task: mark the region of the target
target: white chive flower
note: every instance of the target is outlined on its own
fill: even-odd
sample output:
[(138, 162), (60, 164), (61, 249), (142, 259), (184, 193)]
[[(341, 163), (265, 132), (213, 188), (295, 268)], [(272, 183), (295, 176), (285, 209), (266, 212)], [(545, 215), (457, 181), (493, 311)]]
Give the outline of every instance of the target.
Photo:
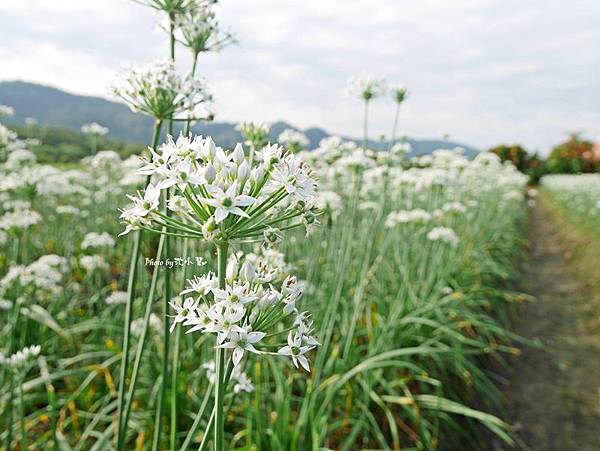
[(103, 136), (109, 133), (109, 128), (103, 126), (95, 122), (91, 122), (93, 123), (88, 123), (81, 126), (81, 132), (88, 135), (99, 136)]
[(146, 67), (140, 68), (133, 68), (123, 73), (112, 88), (112, 93), (130, 107), (132, 111), (142, 113), (160, 120), (167, 120), (181, 116), (190, 117), (195, 117), (199, 114), (198, 107), (211, 101), (213, 97), (208, 93), (205, 81), (189, 76), (182, 77), (177, 74), (174, 64), (169, 61), (157, 61)]
[(347, 94), (352, 97), (359, 98), (368, 101), (377, 97), (381, 97), (386, 93), (387, 89), (385, 80), (367, 76), (365, 77), (351, 77), (348, 82), (347, 87)]

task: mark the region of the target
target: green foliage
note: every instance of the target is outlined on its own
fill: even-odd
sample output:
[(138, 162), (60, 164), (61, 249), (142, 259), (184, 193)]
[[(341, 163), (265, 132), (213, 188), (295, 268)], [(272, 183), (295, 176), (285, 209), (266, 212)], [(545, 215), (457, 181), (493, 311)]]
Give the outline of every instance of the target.
[(24, 126), (17, 125), (9, 127), (19, 134), (20, 139), (30, 139), (39, 141), (39, 144), (33, 144), (29, 146), (36, 155), (40, 163), (76, 163), (82, 158), (91, 154), (94, 147), (98, 150), (114, 150), (123, 158), (139, 153), (146, 147), (140, 144), (135, 144), (116, 139), (101, 136), (93, 137), (69, 129), (52, 127)]
[(523, 173), (529, 176), (531, 184), (538, 184), (545, 171), (544, 163), (540, 156), (536, 153), (532, 155), (523, 147), (517, 144), (509, 145), (502, 144), (492, 148), (489, 151), (499, 156), (502, 161), (509, 161)]
[[(12, 124), (24, 124), (26, 117), (36, 118), (40, 125), (74, 130), (78, 132), (84, 123), (97, 122), (110, 129), (110, 136), (125, 141), (136, 143), (147, 143), (151, 140), (152, 119), (143, 115), (131, 112), (126, 106), (100, 98), (75, 95), (51, 87), (18, 81), (0, 82), (0, 103), (14, 107), (16, 113), (8, 122)], [(241, 136), (234, 123), (222, 122), (197, 123), (191, 128), (195, 134), (208, 135), (225, 147), (232, 147), (238, 142), (242, 141)], [(464, 147), (466, 155), (471, 157), (477, 154), (477, 149), (461, 144), (438, 140), (420, 140), (408, 139), (415, 155), (427, 154), (439, 148)], [(309, 138), (311, 149), (316, 148), (319, 142), (331, 135), (322, 129), (315, 127), (301, 131)], [(277, 121), (271, 125), (270, 141), (275, 142), (282, 131), (289, 128), (298, 129), (285, 122)], [(183, 124), (175, 124), (174, 133), (178, 134)], [(370, 145), (377, 149), (379, 143), (373, 140)], [(164, 132), (160, 138), (164, 140)]]
[(567, 141), (553, 148), (546, 165), (548, 173), (564, 173), (568, 174), (600, 172), (600, 155), (593, 150), (593, 143), (580, 137), (580, 133), (572, 133)]

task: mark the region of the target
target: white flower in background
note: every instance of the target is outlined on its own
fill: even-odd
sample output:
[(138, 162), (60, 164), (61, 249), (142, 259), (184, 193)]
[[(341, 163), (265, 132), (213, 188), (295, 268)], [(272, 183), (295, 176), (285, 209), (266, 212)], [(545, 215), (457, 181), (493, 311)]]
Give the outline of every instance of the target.
[[(234, 387), (234, 393), (238, 394), (242, 392), (253, 392), (255, 388), (245, 372), (241, 371), (240, 366), (234, 366), (233, 370), (231, 374), (231, 379), (235, 382)], [(202, 364), (202, 368), (206, 370), (206, 375), (209, 383), (214, 384), (216, 380), (216, 372), (214, 359), (210, 362)]]
[(59, 214), (78, 216), (80, 216), (82, 212), (79, 208), (71, 205), (61, 205), (56, 207), (56, 212)]
[(91, 122), (93, 123), (88, 123), (81, 126), (81, 132), (88, 135), (101, 136), (107, 135), (109, 133), (109, 129), (95, 122)]
[(431, 230), (427, 233), (427, 238), (432, 241), (439, 241), (447, 243), (455, 247), (459, 242), (459, 238), (456, 234), (451, 228), (443, 227), (436, 227)]
[(326, 211), (335, 216), (337, 216), (341, 211), (343, 207), (342, 199), (340, 195), (335, 192), (331, 191), (321, 191), (318, 195), (316, 203), (317, 207), (322, 210)]
[(118, 172), (123, 163), (118, 153), (112, 150), (104, 150), (98, 152), (91, 156), (87, 157), (81, 160), (88, 166), (95, 169), (103, 169), (110, 170), (114, 172)]
[(402, 159), (409, 153), (411, 152), (412, 148), (410, 143), (406, 142), (398, 142), (393, 145), (390, 150), (390, 153), (399, 158)]
[(403, 103), (406, 98), (407, 94), (407, 90), (405, 86), (403, 85), (392, 85), (389, 90), (392, 98), (395, 102), (399, 104)]
[(6, 105), (0, 104), (0, 117), (3, 117), (10, 116), (14, 115), (14, 108), (11, 107)]
[(142, 5), (147, 6), (156, 10), (164, 12), (169, 14), (178, 15), (184, 14), (189, 8), (195, 7), (196, 0), (133, 0), (133, 1)]
[(462, 203), (455, 201), (453, 202), (449, 202), (444, 204), (441, 208), (442, 212), (453, 213), (465, 213), (467, 209)]
[(281, 144), (286, 148), (291, 150), (295, 152), (301, 151), (303, 149), (307, 148), (310, 144), (308, 137), (303, 133), (299, 131), (292, 129), (288, 128), (281, 132), (277, 140)]
[(19, 211), (8, 212), (1, 216), (0, 217), (0, 230), (7, 231), (12, 230), (25, 229), (39, 223), (42, 219), (40, 215), (36, 211), (28, 209), (23, 209)]
[(197, 117), (198, 107), (212, 100), (204, 81), (200, 79), (193, 78), (189, 75), (182, 78), (177, 74), (174, 64), (169, 61), (157, 61), (144, 68), (133, 68), (122, 74), (112, 89), (113, 94), (119, 98), (135, 112), (140, 112), (164, 121), (182, 115), (186, 117)]
[(208, 378), (209, 383), (214, 384), (216, 380), (216, 366), (214, 360), (210, 360), (212, 361), (202, 364), (202, 368), (206, 370), (207, 380)]
[(11, 266), (6, 274), (0, 281), (0, 293), (4, 293), (10, 289), (20, 287), (33, 286), (42, 292), (57, 293), (62, 289), (62, 282), (63, 274), (68, 270), (67, 260), (63, 257), (53, 254), (49, 254), (41, 257), (28, 266), (18, 265)]
[(523, 194), (521, 191), (513, 190), (507, 192), (503, 194), (503, 198), (506, 200), (512, 200), (519, 201), (523, 199)]
[(82, 268), (83, 268), (88, 272), (92, 272), (96, 270), (105, 270), (109, 268), (108, 262), (100, 255), (85, 255), (81, 256), (79, 261)]
[(356, 97), (368, 101), (374, 98), (383, 96), (387, 91), (386, 81), (382, 78), (373, 78), (368, 76), (366, 77), (351, 77), (348, 82), (347, 87), (347, 94), (352, 97)]
[(29, 150), (25, 149), (15, 149), (10, 152), (8, 156), (5, 164), (6, 168), (11, 169), (19, 169), (26, 165), (31, 165), (36, 163), (37, 159), (34, 153)]
[(85, 235), (82, 241), (81, 246), (82, 249), (94, 248), (103, 247), (111, 247), (115, 245), (115, 239), (109, 234), (105, 232), (99, 233), (94, 232), (90, 232)]
[(32, 127), (37, 125), (38, 124), (38, 120), (36, 118), (30, 117), (26, 117), (24, 120), (25, 125), (28, 127)]
[(377, 210), (379, 209), (379, 205), (377, 202), (373, 201), (362, 201), (358, 206), (359, 211), (360, 210)]
[(425, 223), (431, 221), (432, 217), (432, 214), (422, 209), (417, 208), (412, 210), (401, 210), (396, 212), (392, 212), (388, 214), (385, 222), (385, 226), (390, 228), (394, 227), (399, 224), (408, 223)]
[(250, 121), (246, 122), (242, 122), (235, 127), (241, 134), (245, 145), (258, 149), (266, 145), (268, 140), (268, 136), (271, 128), (270, 125), (260, 122), (255, 122)]
[[(149, 319), (149, 328), (153, 334), (160, 334), (163, 329), (163, 323), (160, 317), (154, 313), (151, 313)], [(131, 331), (132, 335), (139, 338), (142, 334), (144, 326), (144, 318), (138, 318), (131, 322)]]
[(39, 355), (41, 351), (41, 347), (38, 345), (34, 345), (29, 347), (25, 347), (10, 356), (4, 356), (4, 354), (0, 353), (0, 364), (8, 367), (14, 370), (21, 370), (25, 365), (29, 361)]
[(249, 393), (254, 392), (255, 388), (251, 381), (245, 372), (237, 371), (234, 369), (232, 376), (235, 380), (235, 384), (233, 389), (235, 394), (240, 394), (238, 393), (245, 392)]
[(8, 146), (17, 140), (18, 136), (16, 133), (10, 130), (6, 127), (4, 125), (0, 124), (0, 149)]
[(186, 8), (184, 13), (176, 16), (175, 25), (177, 29), (177, 38), (180, 42), (191, 50), (194, 55), (206, 52), (220, 50), (227, 45), (235, 42), (233, 34), (222, 31), (220, 28), (211, 4), (202, 4), (191, 2), (191, 7)]
[(108, 305), (122, 304), (126, 304), (128, 300), (128, 293), (124, 291), (114, 291), (105, 299), (105, 303)]

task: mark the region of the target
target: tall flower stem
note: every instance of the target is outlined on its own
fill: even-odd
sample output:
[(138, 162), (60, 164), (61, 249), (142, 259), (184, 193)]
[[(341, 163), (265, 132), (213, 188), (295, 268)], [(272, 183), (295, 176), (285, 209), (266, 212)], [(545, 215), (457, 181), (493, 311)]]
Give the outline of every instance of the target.
[[(224, 451), (224, 396), (225, 374), (225, 356), (226, 350), (220, 347), (216, 349), (216, 355), (215, 359), (216, 367), (215, 398), (214, 440), (214, 447), (215, 451)], [(217, 247), (218, 273), (219, 287), (224, 290), (226, 286), (225, 278), (226, 274), (228, 243), (227, 242), (218, 242)]]
[[(143, 327), (140, 335), (138, 339), (138, 344), (132, 370), (131, 379), (125, 403), (123, 423), (127, 424), (135, 392), (140, 367), (149, 326), (149, 319), (152, 312), (152, 308), (154, 301), (158, 278), (159, 271), (155, 268), (151, 281), (146, 304), (146, 308), (143, 319)], [(156, 259), (161, 260), (165, 241), (165, 236), (161, 234), (156, 253)]]
[(175, 13), (170, 11), (169, 16), (169, 25), (170, 47), (170, 58), (174, 63), (175, 59)]
[[(164, 324), (163, 337), (164, 341), (163, 348), (163, 359), (161, 383), (161, 389), (157, 405), (153, 443), (153, 451), (160, 449), (160, 441), (162, 429), (162, 416), (164, 408), (168, 378), (169, 364), (169, 342), (170, 336), (168, 316), (169, 312), (169, 302), (171, 299), (171, 276), (169, 268), (165, 264), (164, 273), (164, 289), (163, 310)], [(171, 253), (171, 240), (169, 236), (165, 234), (161, 234), (161, 240), (164, 239), (164, 252), (165, 258), (169, 258)], [(169, 199), (169, 190), (165, 190), (165, 214), (168, 216), (170, 212), (166, 206)], [(163, 231), (168, 232), (168, 228), (163, 227)]]
[[(125, 312), (124, 330), (123, 349), (121, 361), (119, 385), (118, 398), (118, 410), (119, 412), (117, 438), (117, 449), (122, 450), (127, 426), (124, 420), (125, 383), (127, 373), (132, 314), (133, 304), (135, 297), (135, 291), (137, 279), (138, 262), (141, 251), (142, 231), (140, 230), (135, 233), (133, 246), (130, 263), (127, 292), (128, 296)], [(154, 125), (152, 143), (153, 149), (157, 146), (163, 121), (157, 120)]]
[(397, 101), (396, 106), (395, 115), (393, 125), (391, 137), (389, 144), (389, 148), (391, 148), (394, 144), (396, 139), (397, 127), (399, 117), (400, 107), (401, 104)]
[[(171, 410), (170, 435), (170, 449), (178, 449), (176, 436), (177, 434), (177, 387), (179, 367), (179, 359), (181, 335), (181, 329), (179, 326), (176, 330), (171, 373), (171, 401), (170, 406)], [(189, 254), (189, 250), (190, 244), (188, 239), (183, 239), (183, 260), (186, 261)], [(188, 274), (188, 267), (186, 264), (183, 271), (182, 285), (184, 285)]]
[[(193, 61), (191, 75), (192, 79), (195, 75), (197, 66), (198, 55), (198, 52), (194, 52), (193, 55)], [(191, 128), (191, 119), (188, 119), (186, 122), (185, 134), (186, 136), (190, 134)]]
[(366, 150), (368, 145), (368, 108), (369, 100), (365, 99), (364, 106), (364, 112), (363, 133), (363, 149)]
[(21, 434), (20, 449), (25, 450), (27, 449), (27, 439), (25, 429), (25, 409), (23, 387), (23, 383), (22, 378), (19, 382), (19, 395), (20, 417), (20, 430)]
[[(155, 420), (155, 424), (152, 450), (157, 451), (160, 447), (162, 428), (162, 418), (164, 407), (168, 380), (169, 362), (169, 354), (170, 340), (169, 325), (167, 320), (169, 311), (169, 302), (171, 299), (171, 276), (168, 266), (164, 267), (164, 288), (163, 311), (164, 322), (163, 341), (163, 363), (161, 371), (161, 387), (157, 405), (157, 410)], [(175, 37), (174, 33), (175, 27), (175, 13), (169, 12), (169, 19), (170, 55), (171, 62), (175, 62)], [(171, 240), (169, 235), (161, 235), (164, 241), (165, 258), (169, 259), (171, 252)], [(170, 196), (170, 190), (166, 189), (164, 199), (164, 205), (165, 215), (169, 216), (170, 212), (167, 206)], [(173, 119), (168, 121), (168, 133), (173, 135)], [(169, 232), (167, 227), (165, 231)]]

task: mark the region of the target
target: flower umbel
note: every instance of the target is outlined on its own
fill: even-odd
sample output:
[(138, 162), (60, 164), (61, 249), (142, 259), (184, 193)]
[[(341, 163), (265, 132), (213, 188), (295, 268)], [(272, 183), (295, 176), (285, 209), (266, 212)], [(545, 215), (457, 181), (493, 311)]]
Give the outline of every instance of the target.
[[(153, 176), (157, 182), (150, 183), (145, 191), (129, 197), (133, 204), (122, 212), (121, 219), (126, 225), (125, 234), (134, 229), (145, 229), (160, 233), (163, 226), (168, 226), (173, 233), (183, 236), (225, 241), (238, 240), (262, 241), (267, 230), (273, 235), (273, 229), (286, 229), (300, 227), (311, 224), (318, 211), (314, 205), (317, 199), (316, 184), (309, 166), (292, 154), (285, 154), (282, 148), (269, 144), (250, 158), (240, 143), (231, 152), (217, 147), (210, 137), (188, 137), (181, 135), (175, 142), (170, 136), (166, 143), (156, 149), (151, 149), (151, 156), (140, 170), (142, 174)], [(173, 215), (169, 216), (159, 211), (160, 191), (173, 186), (177, 188), (177, 195), (170, 204)]]

